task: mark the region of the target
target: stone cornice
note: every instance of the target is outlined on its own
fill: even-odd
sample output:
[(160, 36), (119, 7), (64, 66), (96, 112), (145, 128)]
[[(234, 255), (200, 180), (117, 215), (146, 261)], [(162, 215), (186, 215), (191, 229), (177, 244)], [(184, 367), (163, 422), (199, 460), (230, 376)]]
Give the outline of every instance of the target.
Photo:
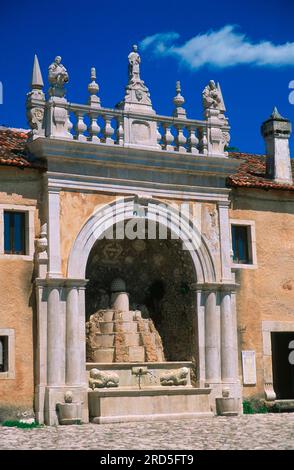
[(225, 176), (235, 171), (240, 165), (241, 161), (226, 158), (214, 157), (208, 157), (204, 155), (192, 155), (187, 153), (171, 152), (159, 150), (124, 147), (118, 147), (114, 145), (102, 144), (96, 145), (91, 142), (81, 142), (73, 140), (61, 139), (57, 139), (40, 137), (32, 142), (28, 143), (29, 150), (36, 156), (49, 161), (55, 159), (61, 164), (62, 161), (72, 161), (77, 163), (86, 162), (97, 165), (118, 166), (121, 168), (125, 166), (134, 166), (141, 169), (148, 168), (153, 168), (157, 171), (163, 171), (194, 172), (214, 175)]

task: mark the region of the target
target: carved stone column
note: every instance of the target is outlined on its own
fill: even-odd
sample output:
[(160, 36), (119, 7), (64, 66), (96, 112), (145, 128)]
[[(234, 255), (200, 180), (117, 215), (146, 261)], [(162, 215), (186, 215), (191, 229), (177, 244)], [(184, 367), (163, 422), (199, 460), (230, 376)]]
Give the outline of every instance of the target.
[(53, 278), (62, 276), (61, 271), (60, 241), (60, 189), (56, 188), (48, 187), (48, 277)]
[[(79, 292), (80, 288), (86, 284), (86, 280), (66, 280), (67, 289), (66, 310), (66, 385), (79, 385), (84, 383), (83, 370), (85, 367), (85, 358), (83, 353), (85, 341), (85, 325), (81, 323), (80, 309)], [(84, 318), (84, 308), (82, 311)]]
[(221, 375), (220, 352), (220, 318), (219, 311), (216, 306), (216, 291), (208, 291), (206, 295), (205, 310), (205, 353), (206, 375), (206, 383), (219, 383)]
[(236, 338), (237, 332), (235, 327), (234, 314), (231, 303), (231, 293), (229, 291), (221, 293), (221, 370), (222, 382), (234, 383), (238, 380), (237, 373), (237, 361)]
[(68, 288), (66, 306), (66, 383), (70, 385), (80, 384), (80, 364), (79, 333), (78, 303), (78, 292), (77, 287), (73, 286)]
[(231, 243), (230, 228), (229, 213), (229, 209), (230, 201), (223, 201), (218, 203), (219, 228), (220, 238), (221, 262), (221, 274), (223, 282), (232, 282), (231, 259)]
[(65, 317), (61, 307), (60, 297), (61, 293), (61, 289), (58, 284), (59, 280), (57, 279), (51, 279), (48, 287), (49, 291), (48, 296), (48, 304), (47, 337), (47, 384), (55, 386), (62, 385), (65, 383)]

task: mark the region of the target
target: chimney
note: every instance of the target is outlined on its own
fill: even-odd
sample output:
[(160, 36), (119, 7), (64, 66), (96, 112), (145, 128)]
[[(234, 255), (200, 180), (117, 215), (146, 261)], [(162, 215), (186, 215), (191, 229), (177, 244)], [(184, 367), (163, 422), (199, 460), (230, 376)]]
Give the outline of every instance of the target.
[(261, 125), (261, 132), (266, 144), (267, 164), (266, 166), (267, 176), (273, 179), (277, 182), (285, 184), (292, 184), (292, 174), (290, 154), (289, 143), (289, 139), (291, 132), (291, 124), (289, 120), (282, 117), (276, 107), (275, 107), (270, 117)]

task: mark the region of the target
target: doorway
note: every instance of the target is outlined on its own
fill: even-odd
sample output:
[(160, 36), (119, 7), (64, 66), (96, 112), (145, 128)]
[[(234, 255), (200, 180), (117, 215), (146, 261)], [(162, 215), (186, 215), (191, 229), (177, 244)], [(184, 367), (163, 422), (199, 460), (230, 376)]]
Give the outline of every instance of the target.
[(289, 357), (291, 350), (289, 347), (290, 342), (294, 340), (294, 332), (271, 332), (272, 355), (273, 377), (273, 384), (277, 399), (294, 399), (294, 364), (290, 363)]

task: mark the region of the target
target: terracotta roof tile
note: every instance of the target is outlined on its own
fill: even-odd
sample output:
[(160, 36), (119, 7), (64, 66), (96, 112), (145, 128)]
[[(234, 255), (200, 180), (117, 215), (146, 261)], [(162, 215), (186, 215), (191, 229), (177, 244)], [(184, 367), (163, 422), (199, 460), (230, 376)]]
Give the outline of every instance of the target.
[(43, 168), (44, 166), (41, 162), (33, 158), (28, 152), (25, 148), (26, 143), (28, 138), (28, 131), (5, 128), (0, 128), (0, 165), (17, 166), (15, 167), (24, 168), (28, 167), (33, 168)]
[[(251, 154), (238, 152), (230, 152), (229, 157), (243, 161), (241, 164), (237, 173), (230, 175), (227, 179), (227, 185), (231, 187), (235, 187), (252, 188), (268, 190), (273, 189), (294, 191), (294, 184), (290, 185), (286, 184), (278, 183), (266, 176), (266, 156), (264, 155)], [(294, 174), (294, 160), (291, 160), (293, 176)]]

